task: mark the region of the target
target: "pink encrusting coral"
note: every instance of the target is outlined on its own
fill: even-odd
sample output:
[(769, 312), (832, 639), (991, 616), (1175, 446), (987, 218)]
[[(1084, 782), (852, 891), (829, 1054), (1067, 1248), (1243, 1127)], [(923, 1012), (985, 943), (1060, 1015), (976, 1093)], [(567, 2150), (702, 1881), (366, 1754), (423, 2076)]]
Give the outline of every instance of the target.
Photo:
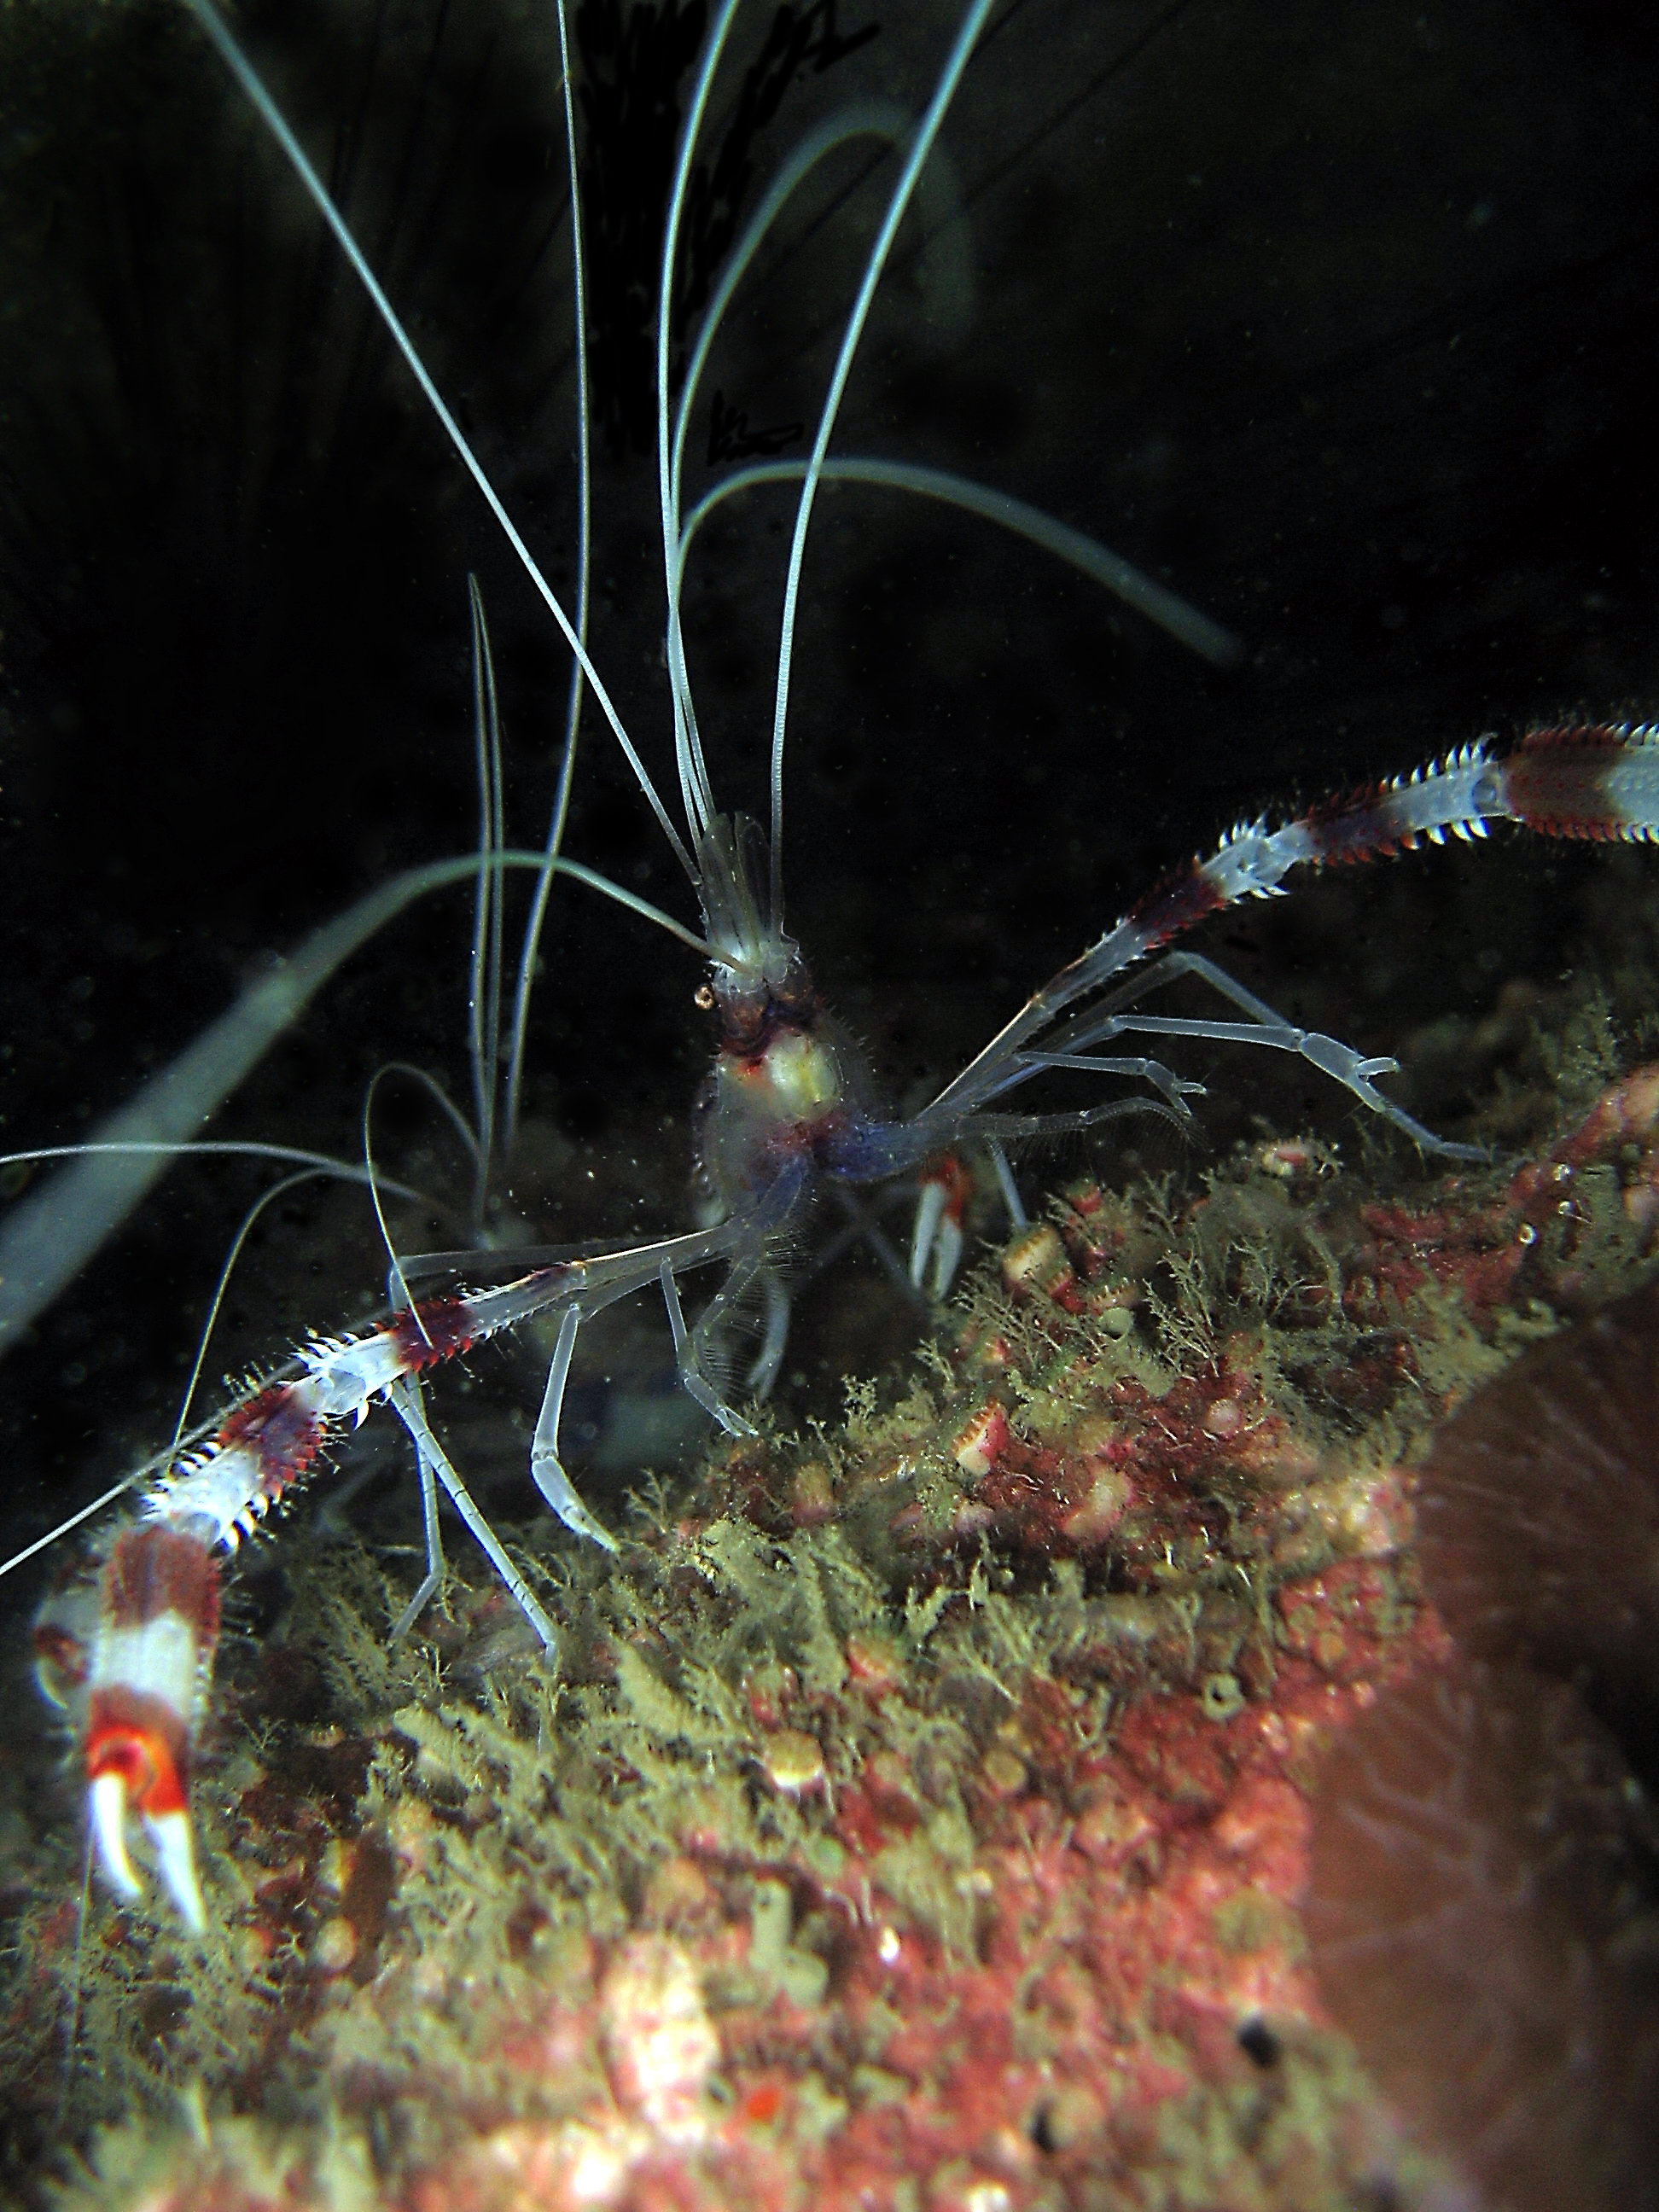
[[(1304, 1927), (1310, 1883), (1362, 1943), (1382, 2021), (1407, 1940), (1389, 1916), (1425, 1881), (1432, 1826), (1339, 1829), (1317, 1810), (1322, 1771), (1361, 1809), (1375, 1774), (1441, 1802), (1531, 1807), (1589, 1848), (1609, 1834), (1602, 1770), (1551, 1708), (1530, 1717), (1556, 1751), (1534, 1760), (1493, 1696), (1446, 1713), (1455, 1647), (1418, 1581), (1411, 1444), (1563, 1307), (1640, 1274), (1659, 1081), (1632, 1078), (1518, 1168), (1467, 1172), (1406, 1204), (1311, 1144), (1245, 1146), (1189, 1199), (1079, 1183), (973, 1284), (927, 1367), (892, 1401), (858, 1389), (841, 1428), (726, 1443), (693, 1495), (555, 1592), (563, 1668), (548, 1671), (493, 1586), (428, 1619), (431, 1656), (386, 1650), (378, 1615), (397, 1608), (365, 1561), (297, 1566), (289, 1640), (252, 1657), (231, 1638), (231, 1698), (204, 1780), (208, 1944), (102, 1907), (84, 1997), (81, 2106), (109, 2119), (168, 2077), (201, 2084), (197, 2135), (131, 2118), (99, 2140), (64, 2203), (148, 2211), (416, 2212), (1053, 2212), (1066, 2207), (1306, 2212), (1384, 2203), (1429, 2212), (1472, 2202), (1456, 2128), (1436, 2147), (1404, 2073), (1352, 2015), (1374, 2080), (1327, 2008)], [(26, 1982), (8, 2020), (14, 2099), (45, 2106), (59, 2055), (43, 2006), (72, 1940), (55, 1899), (24, 1927)], [(1583, 2016), (1626, 2000), (1574, 1934), (1589, 1964)]]
[[(335, 2095), (359, 2113), (426, 2099), (453, 2139), (378, 2202), (422, 2212), (575, 2212), (574, 2208), (856, 2208), (917, 2202), (963, 2212), (1091, 2201), (1109, 2176), (1133, 2202), (1164, 2203), (1181, 2176), (1202, 2179), (1206, 2204), (1336, 2205), (1355, 2176), (1410, 2173), (1413, 2165), (1323, 2026), (1295, 1930), (1308, 1848), (1307, 1771), (1313, 1745), (1354, 1710), (1362, 1684), (1395, 1662), (1400, 1595), (1388, 1568), (1358, 1560), (1282, 1592), (1272, 1696), (1162, 1695), (1129, 1711), (1109, 1739), (1091, 1727), (1085, 1694), (1050, 1677), (1017, 1683), (1018, 1698), (971, 1748), (953, 1714), (939, 1715), (934, 1759), (927, 1715), (896, 1682), (850, 1693), (875, 1700), (884, 1739), (915, 1734), (915, 1758), (874, 1748), (789, 1847), (736, 1849), (712, 1802), (684, 1791), (677, 1847), (659, 1857), (615, 1937), (524, 1936), (526, 1966), (480, 1976), (477, 1928), (427, 1930), (421, 1948), (343, 1999), (376, 2021), (377, 2059), (353, 2033), (354, 2069), (340, 2067), (343, 2018), (331, 2030)], [(253, 2167), (242, 2168), (240, 2198), (181, 2149), (147, 2209), (349, 2203), (319, 2167), (301, 2194), (258, 2194)], [(447, 1847), (424, 1822), (393, 1822), (406, 1862)]]

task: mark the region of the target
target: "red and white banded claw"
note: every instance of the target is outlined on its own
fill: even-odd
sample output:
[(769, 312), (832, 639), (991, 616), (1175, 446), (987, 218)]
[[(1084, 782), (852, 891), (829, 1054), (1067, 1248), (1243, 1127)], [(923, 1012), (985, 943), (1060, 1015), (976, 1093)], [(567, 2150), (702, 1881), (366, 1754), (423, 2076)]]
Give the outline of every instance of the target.
[(948, 1293), (960, 1263), (964, 1244), (963, 1219), (969, 1188), (968, 1173), (956, 1156), (945, 1154), (930, 1164), (920, 1176), (909, 1264), (910, 1281), (918, 1291), (927, 1278), (931, 1297), (942, 1300)]
[(207, 1919), (196, 1866), (188, 1801), (190, 1763), (221, 1615), (219, 1566), (210, 1534), (152, 1521), (124, 1530), (105, 1565), (98, 1621), (88, 1674), (85, 1753), (91, 1836), (100, 1874), (120, 1895), (137, 1901), (145, 1888), (129, 1852), (129, 1824), (141, 1824), (157, 1875), (186, 1928), (199, 1935)]

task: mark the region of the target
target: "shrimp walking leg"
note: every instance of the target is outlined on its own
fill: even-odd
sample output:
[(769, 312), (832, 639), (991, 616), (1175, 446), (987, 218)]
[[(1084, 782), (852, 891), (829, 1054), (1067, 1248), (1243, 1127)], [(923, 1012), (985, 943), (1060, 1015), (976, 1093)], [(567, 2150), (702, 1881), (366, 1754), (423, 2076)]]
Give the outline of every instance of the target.
[(438, 1504), (438, 1486), (431, 1459), (414, 1437), (426, 1559), (426, 1574), (389, 1632), (388, 1642), (394, 1645), (403, 1641), (433, 1598), (441, 1593), (447, 1581), (448, 1569), (443, 1545)]
[[(1294, 1054), (1350, 1091), (1364, 1106), (1402, 1131), (1426, 1152), (1451, 1158), (1476, 1160), (1485, 1157), (1483, 1148), (1443, 1140), (1376, 1089), (1373, 1078), (1398, 1071), (1397, 1060), (1365, 1055), (1340, 1040), (1292, 1024), (1206, 958), (1185, 951), (1167, 955), (1089, 1014), (1068, 1024), (1042, 1048), (1016, 1054), (1016, 1072), (1001, 1088), (1004, 1093), (1028, 1074), (1048, 1068), (1093, 1073), (1139, 1073), (1162, 1086), (1169, 1073), (1152, 1061), (1136, 1062), (1098, 1057), (1090, 1048), (1126, 1035), (1150, 1035), (1203, 1042), (1238, 1043)], [(1115, 1012), (1133, 1003), (1146, 993), (1187, 975), (1196, 976), (1251, 1018), (1245, 1022)]]
[(692, 1398), (726, 1433), (742, 1437), (754, 1435), (754, 1426), (720, 1396), (707, 1376), (703, 1362), (713, 1331), (736, 1304), (763, 1263), (737, 1267), (694, 1328), (688, 1329), (674, 1276), (665, 1263), (661, 1276), (662, 1292), (672, 1333), (680, 1380)]
[[(556, 1650), (557, 1636), (552, 1624), (478, 1508), (464, 1482), (431, 1429), (427, 1419), (418, 1376), (412, 1374), (400, 1378), (388, 1391), (389, 1401), (412, 1437), (425, 1480), (440, 1483), (501, 1582), (521, 1609), (545, 1650)], [(400, 1622), (399, 1627), (419, 1610), (432, 1593), (433, 1568), (429, 1567), (428, 1577)]]
[(617, 1549), (616, 1540), (589, 1511), (569, 1481), (559, 1454), (559, 1431), (568, 1378), (582, 1317), (580, 1309), (574, 1304), (563, 1314), (532, 1439), (530, 1462), (532, 1479), (544, 1499), (567, 1527), (611, 1553)]

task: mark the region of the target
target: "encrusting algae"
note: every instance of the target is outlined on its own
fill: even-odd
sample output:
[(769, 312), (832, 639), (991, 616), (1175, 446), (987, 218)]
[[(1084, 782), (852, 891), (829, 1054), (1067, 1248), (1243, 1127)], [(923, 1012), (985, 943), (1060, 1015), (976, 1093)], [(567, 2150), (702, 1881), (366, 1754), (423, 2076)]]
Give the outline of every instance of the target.
[(4, 2015), (8, 2101), (45, 2142), (68, 2082), (64, 2132), (87, 2146), (73, 2177), (31, 2185), (61, 2212), (1057, 2212), (1066, 2207), (1281, 2212), (1470, 2203), (1452, 2156), (1413, 2139), (1326, 2008), (1303, 1931), (1322, 1757), (1386, 1689), (1441, 1660), (1448, 1632), (1423, 1594), (1413, 1548), (1413, 1454), (1440, 1415), (1536, 1338), (1647, 1276), (1659, 1217), (1659, 1066), (1607, 1085), (1568, 1128), (1501, 1164), (1383, 1190), (1316, 1142), (1252, 1141), (1189, 1189), (1076, 1182), (975, 1274), (897, 1396), (856, 1385), (841, 1426), (719, 1443), (690, 1496), (643, 1495), (615, 1561), (530, 1531), (526, 1556), (563, 1639), (555, 1674), (497, 1586), (456, 1587), (407, 1648), (384, 1641), (401, 1598), (356, 1547), (289, 1547), (283, 1634), (234, 1654), (218, 1742), (196, 1790), (214, 1923), (201, 1944), (94, 1897), (81, 1947), (73, 1882), (36, 1879)]

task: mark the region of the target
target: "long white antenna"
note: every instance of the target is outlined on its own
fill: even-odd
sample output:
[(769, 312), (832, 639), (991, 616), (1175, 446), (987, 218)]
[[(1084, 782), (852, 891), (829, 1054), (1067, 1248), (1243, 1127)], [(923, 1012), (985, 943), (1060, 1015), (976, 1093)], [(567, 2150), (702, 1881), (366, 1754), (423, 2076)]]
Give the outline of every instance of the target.
[(674, 270), (680, 229), (696, 144), (720, 56), (740, 0), (726, 0), (705, 47), (679, 147), (665, 226), (659, 285), (657, 357), (657, 425), (659, 490), (667, 615), (667, 652), (675, 728), (676, 757), (687, 824), (695, 842), (708, 835), (715, 809), (692, 703), (684, 650), (678, 593), (678, 491), (671, 455), (669, 386)]
[[(896, 101), (870, 100), (855, 103), (825, 118), (790, 151), (726, 263), (704, 314), (683, 381), (675, 415), (670, 483), (674, 518), (682, 548), (696, 529), (696, 520), (689, 529), (681, 527), (686, 440), (703, 371), (726, 310), (779, 214), (815, 167), (840, 147), (863, 137), (876, 137), (894, 146), (908, 135), (912, 118)], [(684, 568), (683, 559), (671, 589), (671, 603), (678, 606)], [(799, 477), (805, 465), (799, 462), (793, 471)]]
[[(1241, 639), (1104, 544), (1028, 502), (956, 472), (875, 457), (838, 455), (823, 460), (819, 481), (888, 488), (948, 504), (1017, 535), (1067, 563), (1212, 665), (1224, 668), (1237, 665), (1244, 650)], [(758, 485), (801, 480), (809, 465), (800, 459), (751, 462), (716, 483), (696, 503), (682, 529), (681, 554), (683, 565), (699, 530), (710, 514), (728, 498)]]
[(919, 126), (873, 246), (848, 319), (823, 405), (801, 491), (792, 542), (781, 625), (771, 763), (770, 924), (781, 930), (783, 919), (781, 864), (784, 752), (795, 623), (806, 538), (824, 459), (854, 357), (893, 240), (994, 1), (974, 0), (963, 20), (927, 109)]
[[(574, 352), (577, 382), (579, 491), (579, 537), (576, 627), (585, 647), (589, 623), (592, 570), (592, 430), (586, 320), (586, 262), (566, 0), (557, 0), (556, 13), (559, 39), (569, 197)], [(583, 659), (579, 656), (572, 669), (567, 702), (565, 740), (546, 844), (550, 864), (535, 887), (523, 938), (515, 985), (505, 1094), (501, 1105), (503, 1146), (510, 1156), (516, 1134), (529, 1007), (540, 940), (568, 817), (579, 738), (584, 676)]]
[(539, 596), (553, 616), (592, 690), (641, 789), (679, 862), (694, 884), (698, 873), (577, 631), (544, 576), (416, 350), (402, 322), (307, 154), (210, 0), (184, 0), (262, 120), (322, 216), (457, 454), (474, 482)]

